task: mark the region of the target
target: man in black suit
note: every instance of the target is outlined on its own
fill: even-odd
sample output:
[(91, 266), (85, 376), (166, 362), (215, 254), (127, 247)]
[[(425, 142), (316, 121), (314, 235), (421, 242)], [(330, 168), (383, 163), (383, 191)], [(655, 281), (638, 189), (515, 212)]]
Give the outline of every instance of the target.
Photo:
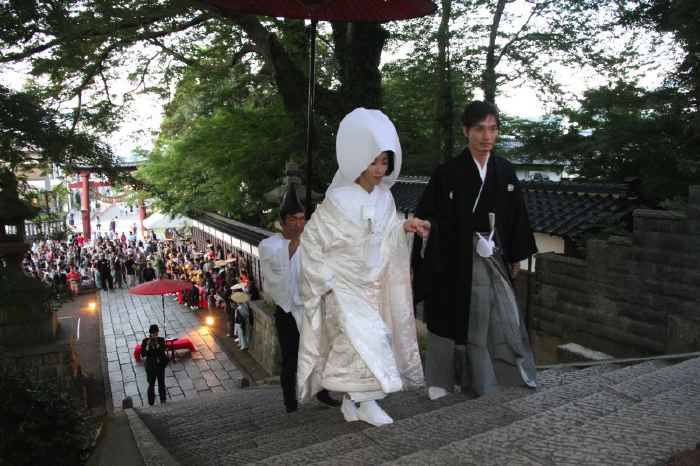
[(96, 264), (96, 267), (100, 274), (102, 283), (102, 289), (106, 292), (109, 286), (109, 290), (113, 290), (113, 281), (111, 271), (111, 267), (109, 259), (102, 254)]
[(142, 276), (143, 274), (143, 282), (147, 282), (151, 281), (155, 279), (155, 270), (152, 266), (151, 262), (150, 261), (146, 263), (146, 267), (143, 271)]
[(164, 339), (158, 336), (159, 332), (159, 328), (156, 324), (152, 324), (149, 329), (149, 337), (144, 339), (141, 345), (141, 355), (145, 360), (145, 366), (148, 385), (147, 392), (148, 402), (150, 406), (154, 405), (155, 399), (155, 392), (154, 387), (157, 378), (159, 395), (161, 404), (166, 403), (165, 369), (169, 361), (166, 352), (166, 343)]

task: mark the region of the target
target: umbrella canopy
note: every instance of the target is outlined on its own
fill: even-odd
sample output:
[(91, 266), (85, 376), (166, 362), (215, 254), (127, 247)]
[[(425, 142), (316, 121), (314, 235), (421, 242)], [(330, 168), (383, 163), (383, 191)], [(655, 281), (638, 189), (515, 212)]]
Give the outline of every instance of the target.
[(251, 299), (250, 298), (248, 294), (244, 292), (236, 292), (232, 294), (231, 299), (234, 302), (239, 304), (247, 302)]
[(161, 295), (179, 292), (188, 290), (192, 288), (192, 283), (188, 281), (174, 280), (161, 278), (159, 279), (144, 283), (129, 289), (129, 293), (140, 295)]
[(165, 279), (161, 276), (159, 279), (138, 285), (129, 289), (129, 293), (140, 295), (161, 295), (162, 299), (163, 322), (164, 334), (165, 339), (167, 340), (167, 324), (165, 314), (165, 306), (164, 295), (188, 290), (192, 288), (192, 283), (187, 281)]
[(313, 19), (319, 21), (375, 22), (411, 19), (431, 14), (437, 9), (436, 5), (430, 0), (285, 0), (203, 0), (207, 3), (232, 10), (259, 15), (304, 19)]

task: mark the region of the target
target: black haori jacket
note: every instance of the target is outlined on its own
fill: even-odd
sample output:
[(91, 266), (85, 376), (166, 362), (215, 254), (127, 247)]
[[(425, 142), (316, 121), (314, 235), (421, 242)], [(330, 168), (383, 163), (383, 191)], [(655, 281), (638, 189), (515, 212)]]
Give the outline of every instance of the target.
[[(416, 216), (431, 222), (432, 227), (423, 258), (420, 254), (423, 240), (416, 235), (412, 257), (414, 302), (424, 301), (424, 317), (429, 331), (439, 336), (452, 339), (458, 344), (466, 344), (467, 340), (471, 292), (474, 217), (471, 213), (482, 182), (470, 152), (466, 148), (460, 156), (451, 159), (437, 168), (430, 179), (416, 212)], [(519, 184), (512, 163), (492, 154), (489, 159), (487, 177), (476, 212), (495, 212), (496, 240), (505, 263), (512, 263), (525, 259), (537, 251)]]

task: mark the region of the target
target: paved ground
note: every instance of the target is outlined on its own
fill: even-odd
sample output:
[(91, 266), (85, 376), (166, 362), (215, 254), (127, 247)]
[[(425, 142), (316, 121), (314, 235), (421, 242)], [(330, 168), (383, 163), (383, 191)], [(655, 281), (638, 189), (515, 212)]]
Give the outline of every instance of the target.
[(106, 413), (104, 379), (100, 347), (100, 337), (101, 331), (98, 314), (89, 304), (96, 302), (96, 295), (92, 293), (86, 293), (75, 297), (73, 301), (64, 304), (58, 311), (58, 317), (60, 325), (72, 325), (75, 329), (75, 348), (80, 364), (80, 369), (84, 377), (87, 405), (94, 417), (99, 418)]
[[(145, 370), (142, 361), (135, 361), (133, 354), (135, 346), (145, 338), (149, 325), (156, 322), (161, 329), (162, 337), (164, 326), (161, 296), (142, 296), (129, 294), (127, 289), (117, 289), (113, 291), (100, 291), (99, 296), (112, 402), (115, 409), (120, 409), (122, 401), (126, 396), (131, 396), (135, 407), (144, 406), (147, 402), (146, 390), (147, 386)], [(172, 296), (165, 296), (165, 317), (168, 337), (189, 338), (197, 348), (197, 352), (179, 351), (177, 360), (171, 363), (166, 370), (166, 385), (172, 400), (192, 399), (218, 392), (239, 390), (235, 383), (239, 383), (244, 376), (224, 350), (192, 311), (174, 301)]]

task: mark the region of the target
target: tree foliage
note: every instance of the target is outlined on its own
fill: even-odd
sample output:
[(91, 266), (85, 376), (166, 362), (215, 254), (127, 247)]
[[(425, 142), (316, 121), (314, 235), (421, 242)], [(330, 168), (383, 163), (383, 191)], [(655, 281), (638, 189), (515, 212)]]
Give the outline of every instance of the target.
[(169, 141), (165, 139), (151, 152), (149, 163), (139, 170), (139, 176), (149, 181), (166, 211), (182, 213), (189, 212), (215, 211), (233, 215), (237, 218), (249, 219), (257, 223), (263, 223), (264, 219), (253, 216), (270, 207), (261, 195), (266, 191), (272, 189), (281, 177), (285, 162), (290, 158), (287, 141), (298, 133), (287, 116), (279, 109), (276, 115), (253, 108), (219, 108), (211, 116), (199, 117), (193, 127), (180, 137)]
[[(120, 100), (113, 86), (119, 73), (128, 70), (135, 91), (155, 91), (169, 96), (169, 86), (194, 68), (213, 75), (246, 60), (254, 62), (260, 74), (272, 80), (284, 103), (285, 110), (296, 117), (305, 113), (308, 69), (308, 30), (302, 21), (265, 18), (230, 11), (191, 0), (164, 0), (157, 2), (145, 0), (92, 0), (43, 2), (38, 0), (5, 0), (0, 6), (2, 21), (0, 25), (0, 63), (28, 61), (33, 75), (48, 79), (49, 85), (42, 88), (47, 96), (75, 105), (74, 118), (92, 127), (109, 130), (134, 93), (125, 93)], [(373, 23), (359, 24), (336, 23), (320, 37), (332, 45), (336, 63), (334, 79), (318, 84), (318, 113), (338, 119), (354, 106), (378, 106), (380, 95), (379, 57), (388, 34), (381, 25)]]
[(0, 458), (8, 464), (40, 464), (69, 465), (84, 464), (87, 457), (89, 434), (85, 415), (81, 412), (74, 400), (51, 383), (27, 374), (17, 374), (9, 373), (0, 378), (0, 389), (3, 394), (0, 404)]
[(686, 196), (689, 184), (700, 184), (700, 165), (692, 131), (695, 112), (683, 105), (685, 97), (678, 89), (666, 87), (651, 91), (620, 81), (612, 88), (603, 87), (587, 91), (580, 103), (580, 108), (563, 110), (542, 122), (518, 121), (512, 124), (510, 131), (524, 144), (511, 151), (511, 155), (518, 157), (533, 157), (560, 162), (567, 166), (567, 171), (583, 180), (614, 182), (623, 182), (631, 178), (640, 178), (640, 192), (644, 199), (658, 204), (662, 201)]
[[(637, 52), (637, 30), (619, 28), (619, 8), (627, 12), (627, 7), (615, 1), (578, 0), (469, 0), (462, 2), (443, 0), (441, 4), (441, 12), (449, 11), (449, 27), (445, 34), (447, 41), (445, 56), (451, 70), (460, 70), (468, 89), (479, 89), (486, 100), (494, 102), (504, 85), (520, 86), (525, 85), (536, 89), (541, 97), (560, 103), (572, 98), (561, 85), (557, 73), (571, 71), (584, 72), (590, 77), (598, 75), (611, 80), (635, 69)], [(396, 25), (399, 47), (409, 41), (416, 47), (411, 57), (428, 56), (435, 60), (441, 56), (436, 46), (439, 42), (439, 31), (445, 16), (433, 16), (414, 22)]]
[[(278, 184), (286, 160), (297, 160), (303, 169), (310, 31), (303, 21), (255, 17), (188, 0), (78, 0), (39, 1), (0, 0), (0, 64), (23, 62), (30, 65), (36, 98), (69, 111), (68, 128), (89, 127), (105, 133), (115, 128), (136, 92), (155, 92), (166, 101), (166, 117), (150, 162), (139, 174), (169, 211), (213, 210), (263, 221), (260, 213), (267, 207), (260, 195)], [(458, 115), (465, 101), (479, 92), (494, 101), (505, 85), (534, 87), (541, 97), (562, 105), (571, 99), (557, 78), (561, 71), (619, 79), (638, 74), (637, 39), (640, 29), (653, 27), (657, 32), (673, 31), (684, 45), (690, 64), (680, 70), (692, 70), (697, 44), (695, 27), (683, 23), (692, 2), (663, 0), (633, 2), (585, 0), (441, 0), (438, 16), (386, 25), (333, 23), (320, 25), (316, 82), (316, 117), (311, 131), (315, 153), (313, 186), (321, 192), (335, 170), (333, 135), (342, 116), (357, 105), (383, 109), (397, 124), (405, 154), (405, 174), (427, 174), (440, 161), (455, 153), (462, 140)], [(514, 127), (517, 135), (531, 138), (525, 146), (534, 149), (540, 140), (539, 154), (569, 161), (572, 171), (592, 179), (619, 179), (644, 166), (649, 191), (671, 192), (670, 183), (650, 183), (660, 171), (649, 154), (670, 140), (683, 144), (679, 130), (696, 124), (683, 105), (680, 87), (697, 89), (687, 82), (653, 93), (623, 85), (586, 94), (581, 110), (564, 109), (555, 116), (566, 120), (551, 120), (541, 127), (524, 124)], [(657, 141), (648, 136), (650, 124), (663, 116), (680, 116)], [(673, 173), (692, 173), (692, 156), (678, 156)], [(127, 71), (130, 92), (118, 92), (115, 82)], [(400, 56), (380, 67), (381, 54), (387, 50)], [(624, 17), (626, 29), (619, 28), (619, 18)], [(647, 130), (640, 139), (637, 128)]]
[(112, 150), (96, 137), (85, 132), (73, 130), (66, 124), (64, 116), (59, 112), (45, 107), (39, 97), (31, 92), (15, 92), (0, 85), (0, 163), (7, 165), (13, 171), (20, 169), (44, 168), (53, 164), (68, 168), (80, 165), (103, 166), (106, 172), (111, 172), (114, 165)]

